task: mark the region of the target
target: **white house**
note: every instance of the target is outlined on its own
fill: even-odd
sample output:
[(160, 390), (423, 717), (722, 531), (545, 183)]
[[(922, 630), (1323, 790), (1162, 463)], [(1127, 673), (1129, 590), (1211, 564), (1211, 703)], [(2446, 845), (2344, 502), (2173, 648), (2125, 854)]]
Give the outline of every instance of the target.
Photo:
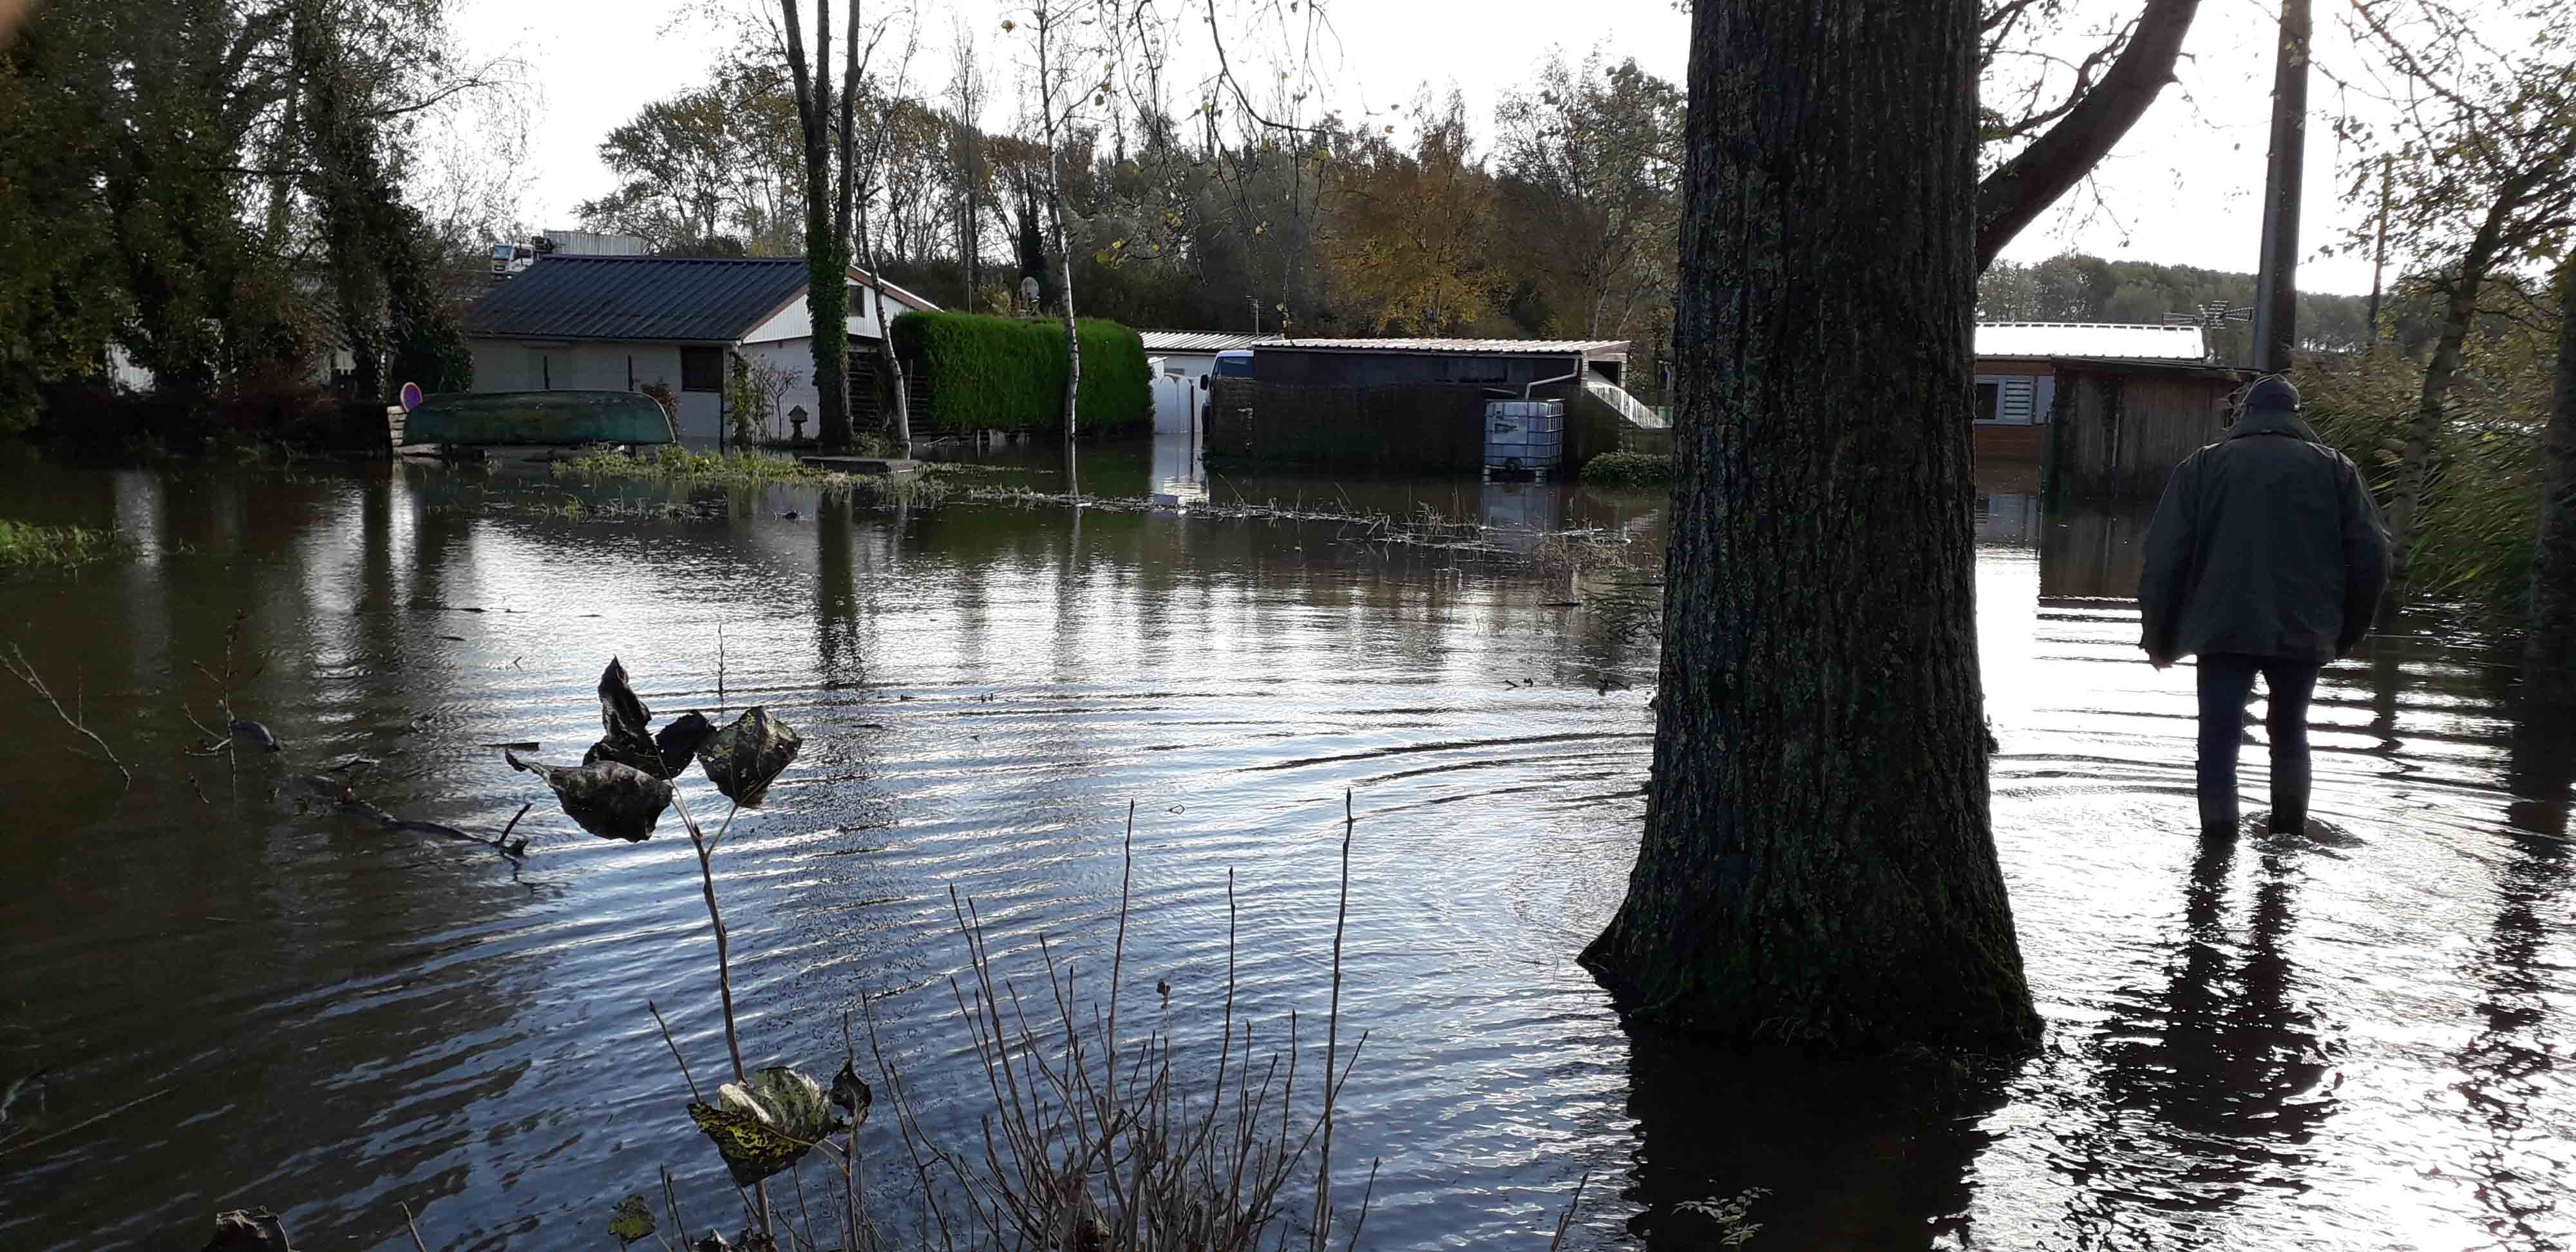
[(1147, 357), (1161, 357), (1153, 388), (1155, 430), (1188, 430), (1190, 415), (1204, 398), (1202, 379), (1212, 368), (1217, 353), (1248, 348), (1278, 339), (1278, 335), (1214, 332), (1144, 331), (1140, 334)]
[[(691, 443), (716, 443), (726, 428), (724, 388), (734, 358), (766, 360), (795, 375), (777, 407), (816, 412), (806, 262), (801, 258), (692, 258), (556, 255), (543, 258), (482, 297), (467, 312), (465, 332), (475, 358), (474, 390), (639, 389), (658, 381), (678, 392), (680, 436)], [(887, 323), (904, 312), (939, 306), (887, 283), (885, 308), (876, 307), (873, 278), (853, 266), (848, 272), (850, 306), (845, 337), (853, 354), (872, 355)]]

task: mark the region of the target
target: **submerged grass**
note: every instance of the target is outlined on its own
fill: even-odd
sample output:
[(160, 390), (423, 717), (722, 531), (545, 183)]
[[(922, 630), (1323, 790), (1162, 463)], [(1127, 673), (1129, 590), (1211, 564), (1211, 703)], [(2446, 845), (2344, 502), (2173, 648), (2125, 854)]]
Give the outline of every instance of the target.
[(0, 568), (70, 568), (113, 556), (121, 546), (115, 532), (74, 526), (45, 526), (0, 519)]
[(693, 451), (675, 446), (664, 446), (653, 452), (635, 455), (602, 450), (554, 463), (554, 476), (591, 479), (637, 479), (734, 485), (785, 483), (812, 484), (841, 476), (790, 457), (757, 452), (719, 453)]
[[(776, 486), (812, 488), (828, 496), (863, 495), (878, 503), (931, 504), (946, 496), (946, 487), (934, 478), (851, 474), (809, 465), (791, 456), (757, 452), (712, 453), (667, 446), (650, 453), (632, 456), (614, 451), (599, 451), (554, 463), (551, 471), (556, 478), (589, 481), (639, 480), (686, 486), (749, 488)], [(571, 514), (615, 511), (597, 506), (577, 506)]]

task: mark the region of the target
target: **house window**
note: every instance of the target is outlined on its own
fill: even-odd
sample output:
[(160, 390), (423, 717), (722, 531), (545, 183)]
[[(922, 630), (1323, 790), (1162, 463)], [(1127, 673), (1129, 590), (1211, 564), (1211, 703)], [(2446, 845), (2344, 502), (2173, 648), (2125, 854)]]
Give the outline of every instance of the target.
[(680, 348), (681, 362), (681, 390), (685, 392), (720, 392), (723, 388), (723, 372), (722, 349), (715, 347), (684, 347)]
[(1975, 401), (1972, 416), (1974, 421), (1989, 422), (1996, 420), (2001, 398), (2001, 385), (1999, 381), (1978, 381), (1976, 385)]

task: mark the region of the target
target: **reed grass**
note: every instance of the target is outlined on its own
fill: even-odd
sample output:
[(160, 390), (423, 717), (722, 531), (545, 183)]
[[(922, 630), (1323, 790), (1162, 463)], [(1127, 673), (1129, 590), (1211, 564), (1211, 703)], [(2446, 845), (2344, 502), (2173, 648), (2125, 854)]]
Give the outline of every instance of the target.
[[(974, 1129), (963, 1141), (945, 1139), (927, 1124), (924, 1087), (884, 1048), (871, 997), (860, 996), (866, 1044), (879, 1086), (861, 1090), (846, 1138), (826, 1136), (810, 1145), (824, 1159), (825, 1185), (807, 1188), (800, 1163), (781, 1181), (793, 1206), (737, 1193), (747, 1224), (735, 1246), (806, 1252), (1251, 1252), (1356, 1248), (1364, 1231), (1379, 1164), (1372, 1160), (1355, 1203), (1335, 1205), (1332, 1131), (1338, 1100), (1368, 1041), (1342, 1038), (1340, 991), (1355, 814), (1347, 795), (1322, 1073), (1313, 1072), (1298, 1013), (1262, 1024), (1237, 1010), (1238, 901), (1228, 874), (1226, 972), (1218, 1018), (1191, 1041), (1158, 1028), (1121, 1029), (1134, 831), (1132, 804), (1122, 847), (1121, 891), (1105, 989), (1090, 985), (1057, 939), (1039, 935), (1037, 970), (1006, 971), (997, 964), (975, 901), (951, 889), (952, 918), (968, 959), (963, 976), (949, 979), (955, 1026), (976, 1059), (961, 1098), (975, 1108)], [(682, 812), (699, 852), (702, 894), (720, 939), (717, 972), (733, 1072), (743, 1073), (710, 845)], [(871, 1196), (864, 1144), (892, 1137), (894, 1197)], [(669, 1171), (659, 1178), (672, 1229), (649, 1235), (669, 1252), (709, 1245), (690, 1241)], [(1540, 1237), (1561, 1248), (1582, 1193), (1574, 1200)], [(899, 1199), (912, 1228), (900, 1234), (882, 1225), (885, 1198)], [(879, 1092), (893, 1126), (861, 1134)], [(618, 1209), (629, 1220), (650, 1210), (640, 1191)], [(845, 1018), (845, 1073), (858, 1048)], [(687, 1079), (688, 1068), (665, 1025), (662, 1036)]]
[[(2419, 606), (2436, 607), (2472, 630), (2510, 633), (2525, 622), (2539, 523), (2546, 452), (2541, 443), (2555, 371), (2549, 341), (2555, 327), (2512, 320), (2476, 336), (2446, 403), (2448, 417), (2431, 452), (2426, 483), (2407, 550), (2399, 554), (2406, 592)], [(2303, 415), (2322, 440), (2353, 459), (2385, 507), (2393, 490), (2408, 419), (2415, 407), (2424, 372), (2422, 363), (2385, 348), (2373, 356), (2317, 361), (2293, 374), (2303, 398)]]
[(116, 532), (75, 526), (46, 526), (0, 519), (0, 568), (39, 569), (71, 568), (101, 560), (117, 553), (122, 546)]

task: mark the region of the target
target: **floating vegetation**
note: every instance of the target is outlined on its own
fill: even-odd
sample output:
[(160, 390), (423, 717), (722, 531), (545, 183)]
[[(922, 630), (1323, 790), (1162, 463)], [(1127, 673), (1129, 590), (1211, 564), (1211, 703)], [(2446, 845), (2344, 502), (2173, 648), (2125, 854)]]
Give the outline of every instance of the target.
[[(1408, 514), (1375, 513), (1296, 504), (1235, 502), (1222, 503), (1199, 500), (1185, 506), (1189, 517), (1340, 527), (1339, 540), (1354, 545), (1415, 549), (1565, 569), (1629, 567), (1643, 560), (1661, 561), (1660, 552), (1648, 553), (1624, 531), (1615, 528), (1579, 527), (1551, 531), (1493, 526), (1446, 516), (1427, 506)], [(1140, 497), (1074, 495), (1011, 487), (965, 486), (952, 492), (960, 500), (1020, 507), (1072, 507), (1111, 512), (1171, 511), (1171, 505)]]
[(0, 519), (0, 568), (71, 568), (115, 555), (123, 546), (116, 532), (75, 526), (43, 526)]
[(757, 452), (719, 453), (693, 451), (674, 445), (665, 445), (651, 452), (632, 454), (602, 450), (555, 462), (550, 471), (558, 478), (607, 479), (645, 479), (746, 485), (776, 483), (810, 483), (841, 476), (790, 457)]
[(932, 477), (854, 474), (809, 465), (794, 457), (755, 451), (716, 453), (666, 446), (651, 452), (632, 455), (604, 450), (555, 462), (550, 470), (555, 477), (589, 481), (642, 480), (694, 486), (760, 487), (781, 485), (814, 488), (825, 494), (859, 493), (883, 503), (934, 503), (946, 494), (945, 486)]

